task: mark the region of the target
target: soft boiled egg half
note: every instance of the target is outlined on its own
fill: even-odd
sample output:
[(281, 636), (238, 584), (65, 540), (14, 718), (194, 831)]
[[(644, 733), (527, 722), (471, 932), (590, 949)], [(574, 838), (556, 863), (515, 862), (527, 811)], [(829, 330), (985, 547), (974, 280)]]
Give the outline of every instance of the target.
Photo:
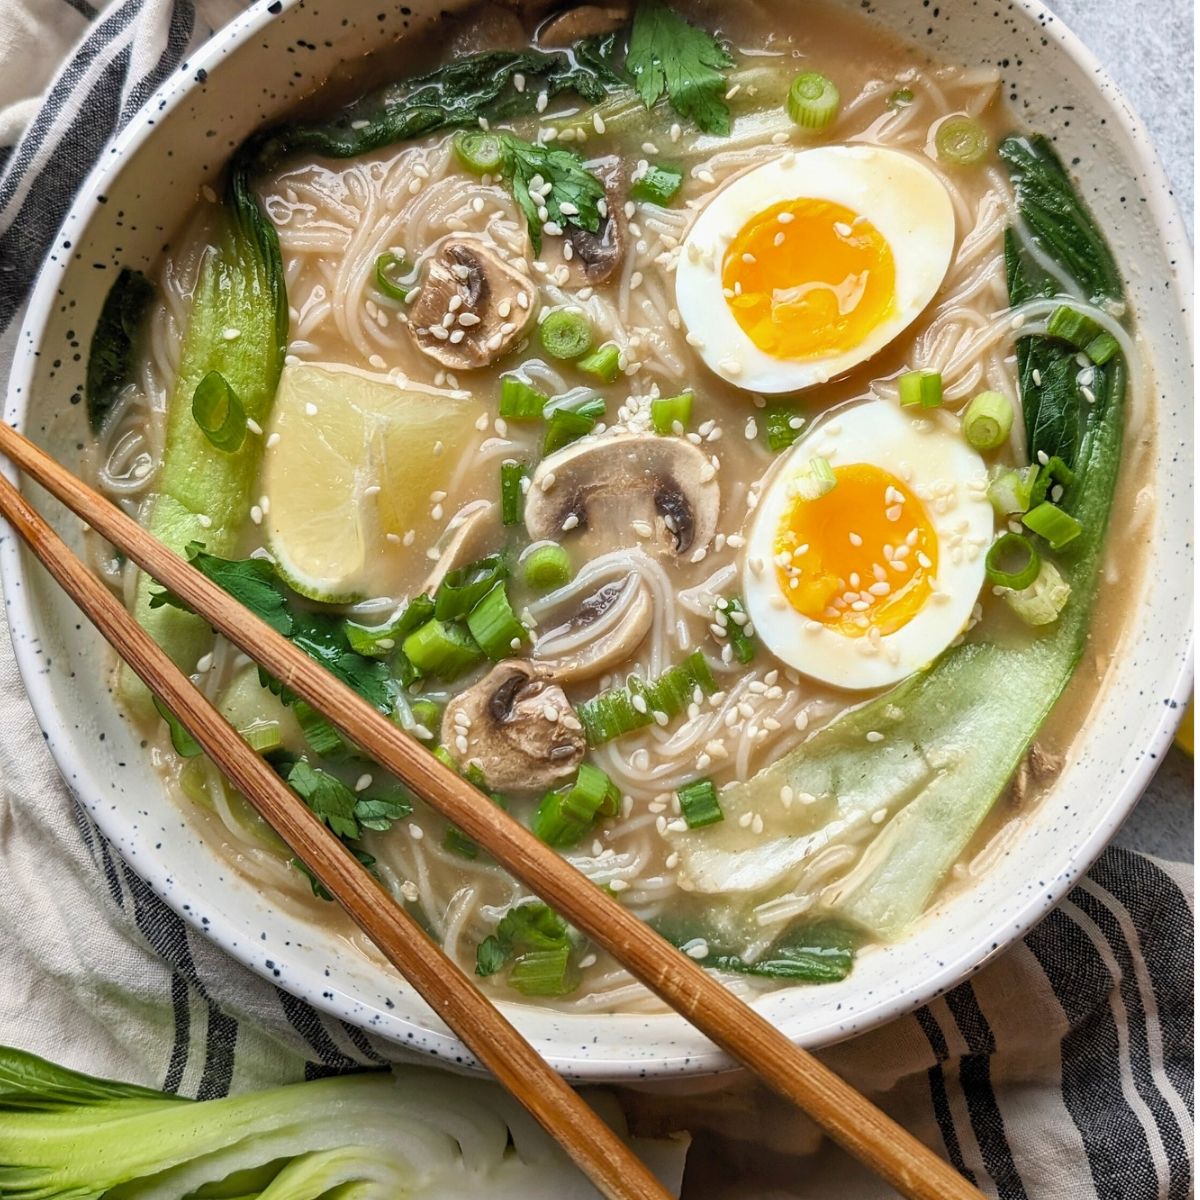
[(914, 321), (938, 291), (951, 259), (955, 237), (955, 217), (947, 190), (928, 165), (906, 153), (869, 145), (842, 145), (786, 154), (738, 177), (711, 200), (686, 236), (676, 270), (676, 304), (690, 341), (712, 371), (740, 388), (770, 394), (800, 390), (833, 379), (877, 353)]
[(743, 566), (744, 599), (750, 620), (759, 638), (773, 654), (809, 677), (846, 690), (873, 689), (891, 685), (928, 665), (967, 628), (985, 577), (985, 557), (993, 535), (993, 510), (986, 496), (987, 474), (984, 462), (957, 432), (928, 415), (911, 414), (888, 401), (873, 400), (835, 411), (793, 446), (767, 477), (749, 526)]

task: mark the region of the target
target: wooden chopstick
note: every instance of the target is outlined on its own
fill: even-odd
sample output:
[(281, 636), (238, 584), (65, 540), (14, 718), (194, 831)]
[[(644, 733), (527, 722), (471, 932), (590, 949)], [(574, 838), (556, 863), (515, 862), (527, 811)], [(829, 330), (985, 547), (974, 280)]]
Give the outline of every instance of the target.
[(670, 1200), (668, 1191), (620, 1139), (546, 1062), (457, 966), (258, 755), (148, 635), (108, 589), (77, 558), (5, 477), (0, 477), (0, 512), (113, 647), (191, 732), (202, 747), (423, 998), (496, 1077), (559, 1142), (603, 1194), (613, 1200)]
[(794, 1045), (771, 1023), (600, 889), (596, 889), (571, 865), (375, 709), (127, 516), (16, 431), (0, 422), (0, 451), (152, 576), (205, 617), (212, 626), (312, 706), (329, 718), (346, 736), (489, 852), (497, 861), (608, 952), (694, 1026), (798, 1107), (862, 1162), (912, 1200), (979, 1200), (982, 1194), (940, 1158), (806, 1051)]

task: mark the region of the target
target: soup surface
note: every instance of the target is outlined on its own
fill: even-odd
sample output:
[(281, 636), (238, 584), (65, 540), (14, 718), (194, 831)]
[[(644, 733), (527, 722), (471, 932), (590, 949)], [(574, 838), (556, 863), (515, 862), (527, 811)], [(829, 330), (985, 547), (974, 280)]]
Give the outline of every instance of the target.
[[(1070, 229), (1091, 254), (1068, 254), (1036, 187), (1071, 189), (1005, 104), (995, 70), (943, 62), (838, 6), (747, 3), (529, 13), (488, 5), (455, 19), (450, 40), (411, 39), (312, 98), (288, 127), (319, 134), (256, 144), (241, 200), (278, 238), (278, 295), (286, 295), (286, 353), (275, 367), (265, 266), (239, 243), (228, 194), (208, 189), (155, 278), (127, 375), (97, 419), (95, 477), (167, 541), (191, 552), (244, 600), (248, 577), (265, 586), (272, 620), (640, 916), (742, 990), (842, 978), (869, 944), (900, 937), (1051, 782), (1120, 630), (1121, 580), (1110, 576), (1094, 623), (1087, 673), (1033, 743), (1085, 646), (1120, 445), (1125, 371), (1136, 369), (1115, 269), (1084, 210)], [(498, 993), (599, 1012), (644, 1009), (657, 1002), (483, 853), (193, 618), (154, 601), (151, 585), (96, 546), (98, 566), (232, 721), (458, 960)], [(151, 732), (157, 764), (219, 851), (286, 905), (360, 938), (217, 771), (123, 678), (129, 712)], [(688, 47), (685, 86), (653, 77)], [(1148, 496), (1120, 504), (1127, 526), (1145, 519)], [(471, 71), (470, 83), (429, 72), (433, 60)], [(554, 72), (567, 65), (589, 79), (557, 90)], [(212, 315), (235, 310), (240, 287), (248, 320), (227, 325)]]

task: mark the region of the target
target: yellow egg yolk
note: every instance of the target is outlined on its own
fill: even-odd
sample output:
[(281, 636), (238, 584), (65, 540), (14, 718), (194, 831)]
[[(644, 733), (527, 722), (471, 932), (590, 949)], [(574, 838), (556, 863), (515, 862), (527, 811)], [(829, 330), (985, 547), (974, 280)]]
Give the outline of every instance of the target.
[(923, 607), (936, 585), (937, 539), (923, 504), (895, 475), (872, 464), (854, 464), (835, 468), (836, 486), (815, 501), (797, 498), (781, 522), (775, 541), (775, 568), (781, 592), (795, 611), (845, 636), (858, 637), (877, 629), (883, 637), (906, 625)]
[(894, 297), (895, 269), (891, 247), (872, 223), (845, 206), (821, 199), (801, 198), (784, 201), (752, 217), (732, 240), (723, 263), (722, 280), (725, 298), (740, 327), (761, 351), (778, 359), (802, 360), (830, 356), (856, 347), (891, 313)]

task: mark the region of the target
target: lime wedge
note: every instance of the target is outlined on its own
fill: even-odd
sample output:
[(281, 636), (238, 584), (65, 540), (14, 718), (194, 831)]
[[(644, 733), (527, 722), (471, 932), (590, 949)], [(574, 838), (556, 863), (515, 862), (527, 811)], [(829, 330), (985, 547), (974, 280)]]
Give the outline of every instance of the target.
[[(421, 547), (436, 538), (440, 524), (432, 519), (431, 493), (445, 489), (462, 452), (477, 432), (474, 424), (482, 409), (476, 402), (406, 390), (385, 377), (337, 365), (294, 364), (284, 367), (269, 429), (262, 475), (264, 506), (263, 533), (283, 578), (300, 594), (326, 603), (348, 603), (369, 596), (394, 594), (404, 573), (402, 559), (423, 559)], [(411, 529), (408, 548), (402, 541)]]

